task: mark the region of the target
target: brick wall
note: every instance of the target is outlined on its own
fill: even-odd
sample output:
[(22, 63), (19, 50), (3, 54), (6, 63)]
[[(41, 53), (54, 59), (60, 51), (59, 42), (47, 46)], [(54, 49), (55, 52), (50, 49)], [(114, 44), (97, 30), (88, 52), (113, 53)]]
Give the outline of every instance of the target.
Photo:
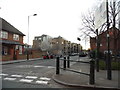
[[(45, 56), (46, 54), (46, 52), (42, 52), (37, 50), (33, 50), (31, 55), (30, 53), (29, 56), (30, 59), (37, 58), (42, 58), (44, 54)], [(8, 61), (13, 60), (13, 56), (11, 55), (3, 55), (2, 57), (2, 61)], [(25, 54), (18, 54), (17, 60), (27, 59), (27, 55)]]
[[(118, 52), (120, 52), (120, 31), (117, 29), (114, 30), (112, 27), (109, 31), (111, 32), (110, 37), (110, 49), (113, 53), (114, 54)], [(105, 53), (103, 52), (107, 50), (107, 31), (106, 31), (104, 32), (103, 33), (99, 35), (100, 41), (100, 52)], [(90, 38), (90, 42), (91, 50), (96, 50), (97, 46), (96, 48), (96, 42), (95, 38)]]

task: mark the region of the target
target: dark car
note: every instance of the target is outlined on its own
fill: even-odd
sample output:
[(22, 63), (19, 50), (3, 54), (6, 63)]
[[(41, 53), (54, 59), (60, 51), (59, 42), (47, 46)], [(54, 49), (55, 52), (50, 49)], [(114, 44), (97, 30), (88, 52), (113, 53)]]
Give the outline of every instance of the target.
[(88, 55), (84, 52), (81, 52), (79, 55), (79, 57), (86, 57)]

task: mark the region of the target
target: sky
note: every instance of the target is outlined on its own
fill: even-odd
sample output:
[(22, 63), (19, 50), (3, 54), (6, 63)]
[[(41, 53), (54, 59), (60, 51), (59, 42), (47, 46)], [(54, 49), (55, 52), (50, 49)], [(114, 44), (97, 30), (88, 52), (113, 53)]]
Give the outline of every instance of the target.
[[(0, 17), (6, 20), (7, 21), (20, 31), (24, 33), (26, 35), (24, 38), (24, 43), (28, 43), (32, 45), (33, 40), (35, 36), (41, 36), (42, 34), (46, 34), (54, 38), (55, 37), (61, 36), (70, 41), (76, 43), (80, 44), (84, 47), (82, 48), (85, 49), (89, 48), (89, 42), (86, 42), (85, 44), (85, 40), (78, 41), (77, 38), (78, 37), (80, 36), (80, 32), (79, 28), (81, 27), (81, 15), (82, 13), (86, 13), (96, 2), (95, 1), (97, 0), (0, 0)], [(28, 16), (30, 17), (29, 20), (29, 31), (28, 28)], [(29, 43), (28, 40), (28, 31), (29, 33)], [(37, 14), (37, 16), (32, 16), (33, 14)]]

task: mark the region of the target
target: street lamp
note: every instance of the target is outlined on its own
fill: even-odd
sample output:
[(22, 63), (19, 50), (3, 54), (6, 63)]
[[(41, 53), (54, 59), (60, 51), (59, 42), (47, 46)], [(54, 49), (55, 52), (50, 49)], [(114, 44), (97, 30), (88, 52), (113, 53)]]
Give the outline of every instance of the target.
[[(81, 40), (78, 36), (77, 39), (78, 41), (82, 41)], [(80, 53), (79, 49), (78, 51), (79, 55)], [(78, 49), (78, 45), (77, 44), (77, 49)]]
[(29, 22), (30, 16), (37, 16), (37, 14), (32, 14), (34, 15), (29, 15), (28, 18), (28, 39), (27, 52), (27, 60), (29, 60)]
[(77, 40), (81, 41), (82, 40), (78, 37), (77, 36)]

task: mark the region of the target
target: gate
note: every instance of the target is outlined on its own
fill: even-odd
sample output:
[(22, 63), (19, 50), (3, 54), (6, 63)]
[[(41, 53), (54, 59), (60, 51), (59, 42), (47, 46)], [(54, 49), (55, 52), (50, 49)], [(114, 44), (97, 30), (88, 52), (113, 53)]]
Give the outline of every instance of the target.
[[(85, 75), (89, 76), (89, 84), (95, 84), (95, 61), (93, 59), (89, 62), (81, 61), (70, 60), (68, 55), (67, 59), (65, 56), (64, 59), (60, 59), (58, 56), (56, 59), (56, 74), (60, 74), (60, 69), (61, 69), (73, 72)], [(87, 73), (77, 71), (73, 69), (69, 69), (70, 67), (70, 62), (76, 62), (83, 63), (90, 64), (90, 73), (89, 74)], [(64, 68), (60, 67), (60, 60), (64, 61), (63, 62), (63, 67)]]

